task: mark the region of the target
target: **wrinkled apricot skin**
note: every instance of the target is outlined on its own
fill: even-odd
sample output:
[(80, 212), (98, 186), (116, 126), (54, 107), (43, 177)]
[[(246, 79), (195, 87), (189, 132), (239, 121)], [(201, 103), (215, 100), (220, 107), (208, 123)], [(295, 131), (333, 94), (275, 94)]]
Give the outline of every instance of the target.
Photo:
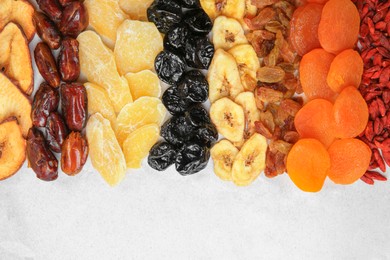
[(360, 18), (359, 13), (355, 5), (349, 0), (329, 0), (324, 6), (318, 29), (318, 37), (322, 48), (331, 53), (337, 54), (344, 50), (353, 48), (357, 41), (360, 27)]
[(341, 138), (351, 138), (355, 137), (364, 131), (367, 125), (369, 116), (368, 108), (366, 103), (359, 91), (353, 86), (349, 86), (343, 90), (337, 98), (335, 102), (333, 107), (333, 111), (335, 123), (335, 133), (336, 137)]
[(316, 139), (301, 139), (293, 146), (287, 157), (287, 171), (290, 178), (299, 189), (308, 192), (317, 192), (321, 190), (330, 167), (330, 160), (329, 155), (325, 147)]
[(306, 104), (296, 115), (294, 122), (297, 131), (302, 138), (313, 138), (319, 140), (325, 147), (329, 147), (335, 138), (334, 130), (333, 105), (332, 103), (324, 99), (314, 99)]
[(363, 142), (357, 139), (347, 138), (349, 139), (343, 139), (337, 140), (329, 147), (328, 152), (330, 157), (331, 165), (330, 169), (328, 171), (328, 176), (334, 183), (347, 185), (355, 182), (361, 178), (367, 170), (369, 166), (372, 152), (368, 146)]
[(329, 71), (327, 77), (327, 83), (330, 88), (335, 92), (340, 93), (345, 87), (350, 86), (354, 86), (358, 88), (361, 82), (363, 71), (363, 61), (361, 57), (357, 51), (351, 49), (347, 49), (336, 56), (330, 66)]
[(320, 48), (319, 49), (315, 49), (304, 55), (300, 63), (300, 79), (303, 91), (308, 99), (311, 100), (318, 98), (326, 99), (332, 102), (335, 100), (337, 94), (328, 86), (327, 81), (327, 76), (332, 62), (335, 56), (331, 54)]

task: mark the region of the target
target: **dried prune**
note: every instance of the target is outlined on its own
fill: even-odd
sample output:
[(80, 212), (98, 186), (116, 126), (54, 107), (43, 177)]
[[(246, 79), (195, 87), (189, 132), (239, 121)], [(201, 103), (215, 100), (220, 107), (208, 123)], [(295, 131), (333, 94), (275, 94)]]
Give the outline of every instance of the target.
[(205, 146), (200, 145), (195, 143), (189, 143), (184, 145), (182, 149), (177, 154), (175, 163), (176, 169), (182, 176), (194, 174), (204, 169), (207, 165), (208, 161), (210, 157), (210, 153), (209, 149)]
[(183, 145), (183, 144), (191, 139), (196, 133), (196, 127), (195, 127), (188, 122), (184, 116), (173, 116), (172, 118), (165, 122), (161, 129), (161, 136), (168, 142), (173, 145), (178, 147)]
[(162, 97), (162, 101), (165, 106), (169, 112), (173, 115), (178, 115), (184, 113), (187, 109), (190, 104), (189, 103), (187, 99), (180, 97), (178, 93), (178, 89), (176, 86), (172, 86), (165, 91)]
[(215, 50), (213, 45), (206, 36), (202, 37), (188, 37), (185, 48), (185, 60), (188, 66), (195, 68), (202, 69), (208, 69), (214, 54)]
[(206, 35), (211, 31), (213, 25), (209, 17), (205, 12), (203, 9), (196, 9), (188, 11), (185, 15), (184, 14), (183, 20), (185, 24), (187, 24), (191, 31), (192, 31), (197, 34)]
[(60, 153), (62, 145), (67, 135), (67, 129), (63, 119), (62, 119), (61, 115), (55, 112), (52, 112), (49, 116), (47, 120), (46, 127), (46, 137), (47, 143), (50, 149), (55, 152)]
[(34, 98), (31, 115), (32, 121), (34, 126), (39, 127), (45, 127), (47, 119), (50, 113), (57, 110), (59, 102), (59, 94), (57, 90), (50, 87), (47, 83), (43, 82), (40, 86)]
[(73, 83), (69, 84), (62, 84), (61, 89), (61, 96), (62, 112), (64, 116), (66, 124), (70, 130), (75, 131), (81, 131), (84, 127), (86, 123), (88, 112), (88, 105), (87, 93), (85, 88), (82, 84), (78, 83)]
[(180, 57), (173, 53), (167, 50), (160, 52), (157, 56), (155, 60), (155, 69), (160, 79), (164, 82), (168, 84), (173, 85), (179, 82), (183, 75), (185, 71), (186, 65), (184, 61)]
[(179, 23), (181, 21), (183, 14), (181, 7), (176, 1), (170, 0), (155, 0), (150, 6), (147, 10), (147, 16), (149, 21), (154, 23), (158, 29), (162, 33), (167, 33), (172, 26)]
[(78, 132), (72, 132), (66, 139), (62, 147), (61, 161), (61, 165), (62, 171), (68, 175), (73, 176), (79, 173), (82, 169), (88, 157), (88, 144), (86, 138)]
[(191, 33), (187, 25), (185, 24), (179, 24), (179, 25), (172, 27), (167, 33), (164, 38), (164, 48), (173, 52), (178, 55), (185, 58), (185, 54), (187, 41)]
[(59, 25), (59, 29), (65, 36), (69, 36), (75, 38), (85, 29), (86, 29), (89, 23), (89, 19), (87, 10), (82, 2), (72, 2), (65, 6)]
[(52, 152), (48, 148), (45, 142), (44, 136), (38, 129), (33, 127), (29, 130), (27, 138), (27, 149), (26, 149), (29, 165), (33, 170), (38, 178), (45, 181), (52, 181), (58, 178), (58, 162), (56, 158)]
[(182, 79), (178, 85), (178, 92), (179, 96), (189, 100), (195, 103), (202, 103), (208, 100), (208, 94), (209, 86), (207, 81), (205, 77), (201, 72), (196, 70), (192, 70), (184, 74)]
[(190, 8), (199, 8), (201, 7), (200, 2), (199, 0), (180, 0), (181, 3), (183, 7)]
[(211, 123), (207, 124), (205, 124), (205, 125), (197, 129), (196, 134), (193, 140), (194, 141), (199, 144), (203, 144), (207, 146), (207, 147), (211, 147), (218, 139), (218, 132), (215, 126)]
[(166, 142), (162, 142), (155, 144), (151, 149), (148, 158), (148, 164), (154, 169), (160, 171), (166, 170), (168, 167), (175, 163), (176, 154), (176, 150), (174, 146)]
[(191, 124), (196, 127), (200, 127), (206, 124), (210, 124), (211, 122), (208, 112), (202, 105), (198, 104), (197, 104), (188, 109), (185, 115), (187, 122)]
[(48, 44), (51, 49), (57, 49), (60, 47), (61, 41), (61, 35), (53, 21), (52, 21), (44, 14), (40, 12), (35, 12), (33, 18), (37, 33), (42, 40), (46, 43)]

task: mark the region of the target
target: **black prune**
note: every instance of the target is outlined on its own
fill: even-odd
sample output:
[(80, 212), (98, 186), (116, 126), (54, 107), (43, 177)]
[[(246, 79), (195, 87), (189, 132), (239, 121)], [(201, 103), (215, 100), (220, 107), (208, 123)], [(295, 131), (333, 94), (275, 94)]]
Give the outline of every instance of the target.
[(169, 51), (165, 50), (165, 51), (160, 52), (157, 56), (155, 60), (155, 69), (160, 79), (164, 82), (168, 84), (173, 85), (179, 82), (185, 72), (186, 64), (180, 57), (173, 53)]
[(214, 47), (207, 37), (189, 37), (186, 44), (185, 51), (185, 60), (188, 66), (199, 69), (208, 69), (209, 67), (215, 51)]
[(170, 144), (166, 142), (159, 142), (152, 147), (149, 153), (148, 160), (148, 164), (154, 169), (160, 171), (166, 170), (169, 166), (175, 163), (176, 153), (175, 147)]
[(187, 24), (192, 31), (197, 34), (203, 35), (207, 35), (212, 29), (213, 25), (211, 20), (208, 15), (207, 15), (203, 9), (195, 9), (189, 11), (184, 15), (183, 20), (185, 24)]
[(187, 25), (185, 24), (179, 24), (179, 25), (172, 27), (167, 33), (164, 38), (164, 48), (173, 52), (178, 55), (182, 57), (185, 57), (185, 51), (186, 45), (188, 38), (190, 35), (190, 31)]
[(182, 4), (183, 7), (190, 8), (200, 8), (201, 6), (199, 0), (180, 0)]
[(208, 112), (202, 105), (198, 104), (191, 107), (187, 110), (185, 115), (187, 122), (191, 124), (196, 127), (200, 127), (206, 124), (210, 124), (211, 122)]
[(215, 126), (211, 123), (207, 124), (205, 124), (205, 125), (197, 129), (197, 132), (193, 140), (197, 143), (206, 145), (207, 147), (211, 147), (218, 139), (218, 132)]
[(182, 97), (191, 101), (195, 103), (202, 103), (208, 100), (208, 94), (209, 86), (207, 81), (205, 77), (201, 72), (196, 70), (192, 70), (184, 74), (182, 79), (178, 85), (178, 94)]
[(155, 0), (149, 7), (147, 10), (147, 16), (149, 21), (154, 23), (158, 29), (162, 33), (167, 33), (172, 26), (179, 23), (181, 20), (183, 15), (181, 7), (176, 1), (170, 0)]
[(182, 146), (185, 142), (189, 141), (191, 138), (195, 136), (196, 132), (196, 127), (189, 123), (184, 116), (173, 116), (172, 118), (165, 122), (161, 128), (161, 135), (166, 141), (175, 146), (178, 147)]
[(190, 104), (188, 99), (180, 97), (178, 93), (178, 89), (176, 86), (172, 86), (167, 89), (164, 93), (162, 97), (162, 101), (165, 106), (169, 112), (173, 115), (177, 115), (182, 114), (187, 110)]
[(210, 153), (209, 149), (205, 146), (200, 145), (195, 143), (189, 143), (184, 145), (182, 149), (177, 153), (175, 165), (176, 169), (182, 176), (194, 174), (204, 169), (207, 165), (208, 161), (210, 157)]

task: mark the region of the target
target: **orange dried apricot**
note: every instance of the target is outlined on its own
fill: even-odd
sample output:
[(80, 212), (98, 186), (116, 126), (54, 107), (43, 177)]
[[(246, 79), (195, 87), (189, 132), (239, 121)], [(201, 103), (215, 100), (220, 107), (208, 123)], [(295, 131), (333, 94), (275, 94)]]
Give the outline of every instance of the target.
[(367, 126), (369, 114), (367, 105), (365, 101), (359, 91), (353, 86), (349, 86), (344, 89), (339, 95), (336, 100), (333, 107), (333, 112), (335, 124), (335, 133), (336, 137), (341, 138), (351, 138), (355, 137), (365, 130), (366, 126)]
[(360, 85), (363, 72), (363, 61), (361, 57), (358, 52), (352, 49), (347, 49), (342, 52), (336, 56), (331, 64), (327, 77), (327, 83), (332, 90), (339, 93), (347, 86), (355, 86), (356, 88)]
[(291, 24), (290, 35), (290, 40), (292, 45), (299, 55), (302, 56), (311, 50), (317, 48), (321, 47), (318, 37), (318, 28), (321, 17), (322, 11), (323, 6), (318, 4), (311, 3), (298, 8), (294, 13), (290, 23)]
[(333, 104), (325, 99), (315, 99), (310, 101), (301, 109), (300, 109), (296, 115), (294, 122), (297, 131), (302, 138), (313, 138), (319, 140), (325, 147), (329, 147), (335, 138), (334, 129)]
[(301, 139), (293, 146), (287, 157), (287, 173), (296, 186), (302, 190), (308, 192), (316, 192), (320, 191), (323, 185), (330, 167), (330, 158), (327, 150), (317, 139)]
[(343, 139), (337, 140), (329, 147), (328, 151), (330, 158), (331, 165), (328, 171), (328, 176), (334, 183), (339, 184), (344, 184), (344, 185), (353, 183), (362, 177), (367, 170), (369, 166), (371, 157), (371, 151), (369, 147), (362, 141), (357, 139), (351, 138)]
[(326, 99), (333, 102), (337, 94), (328, 86), (327, 81), (327, 77), (329, 69), (333, 60), (335, 56), (331, 54), (320, 48), (321, 49), (315, 49), (304, 55), (300, 63), (300, 79), (303, 91), (309, 100), (320, 98)]
[(313, 3), (324, 4), (329, 1), (327, 0), (307, 0), (308, 3)]
[(360, 27), (360, 18), (359, 13), (355, 5), (349, 0), (329, 0), (323, 7), (322, 13), (318, 29), (318, 37), (322, 48), (331, 53), (337, 54), (346, 49), (353, 48), (357, 41)]

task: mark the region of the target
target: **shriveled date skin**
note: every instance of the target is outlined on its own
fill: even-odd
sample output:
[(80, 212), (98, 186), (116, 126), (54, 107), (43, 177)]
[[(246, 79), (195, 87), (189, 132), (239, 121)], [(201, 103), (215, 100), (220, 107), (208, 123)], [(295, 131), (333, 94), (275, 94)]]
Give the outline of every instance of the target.
[(88, 112), (88, 106), (87, 93), (85, 88), (82, 84), (78, 83), (73, 83), (71, 84), (62, 84), (61, 88), (61, 92), (62, 112), (64, 116), (66, 124), (70, 130), (75, 131), (79, 131), (81, 132), (84, 127), (86, 123)]
[(43, 82), (40, 86), (34, 98), (32, 108), (31, 117), (34, 126), (39, 127), (43, 127), (46, 125), (47, 119), (50, 113), (57, 110), (59, 102), (59, 94), (57, 90), (50, 87), (47, 83)]
[(37, 3), (40, 9), (49, 16), (52, 21), (56, 22), (60, 21), (62, 10), (61, 6), (58, 4), (57, 0), (37, 0)]
[(46, 137), (47, 143), (50, 149), (55, 152), (59, 153), (61, 152), (61, 148), (67, 135), (67, 129), (63, 119), (62, 119), (61, 115), (56, 112), (52, 112), (49, 116), (47, 120), (46, 127)]
[(59, 0), (60, 5), (63, 6), (63, 7), (72, 2), (75, 2), (79, 0)]
[(60, 31), (66, 36), (75, 38), (87, 27), (89, 23), (89, 19), (87, 11), (83, 3), (79, 2), (72, 2), (65, 6), (61, 19), (59, 26)]
[(80, 74), (79, 51), (79, 44), (77, 40), (72, 38), (65, 38), (62, 43), (62, 48), (59, 57), (59, 68), (62, 80), (68, 82), (76, 81)]
[(71, 176), (78, 174), (82, 169), (88, 157), (88, 150), (89, 152), (87, 140), (78, 132), (72, 132), (67, 138), (64, 143), (62, 147), (61, 166), (63, 172)]
[(29, 130), (27, 138), (27, 156), (29, 161), (29, 165), (33, 170), (38, 178), (45, 181), (52, 181), (58, 178), (58, 162), (56, 158), (46, 145), (44, 137), (42, 133), (38, 129), (33, 127)]
[(54, 87), (58, 87), (60, 84), (60, 77), (55, 60), (49, 47), (46, 43), (40, 42), (36, 47), (34, 51), (35, 60), (39, 71), (43, 78), (48, 82), (50, 86)]
[(44, 14), (40, 12), (35, 12), (33, 18), (36, 28), (37, 32), (39, 36), (44, 42), (48, 44), (51, 49), (57, 49), (60, 47), (61, 43), (61, 36), (55, 24)]

